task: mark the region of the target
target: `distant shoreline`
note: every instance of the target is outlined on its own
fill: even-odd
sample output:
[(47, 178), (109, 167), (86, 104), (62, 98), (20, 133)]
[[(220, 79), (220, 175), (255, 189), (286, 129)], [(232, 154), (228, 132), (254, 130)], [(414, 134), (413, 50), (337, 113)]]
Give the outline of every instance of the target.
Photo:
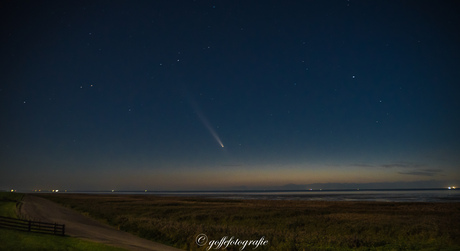
[(217, 198), (234, 199), (267, 200), (286, 200), (309, 201), (357, 201), (390, 202), (460, 202), (460, 189), (433, 188), (431, 189), (354, 189), (326, 190), (252, 190), (240, 191), (236, 190), (224, 191), (150, 191), (146, 190), (142, 191), (64, 191), (53, 192), (51, 191), (28, 192), (32, 194), (46, 193), (73, 194), (130, 195), (147, 195), (170, 196), (191, 196)]
[[(358, 188), (354, 189), (256, 189), (240, 190), (236, 189), (210, 190), (63, 190), (59, 190), (60, 192), (77, 193), (126, 193), (126, 194), (130, 193), (134, 194), (141, 193), (252, 193), (256, 192), (260, 193), (283, 192), (339, 192), (362, 191), (421, 191), (425, 190), (429, 191), (434, 190), (443, 190), (460, 191), (460, 188), (455, 188), (451, 189), (444, 187), (440, 188), (389, 188), (377, 189), (373, 188), (365, 189), (367, 188), (362, 189)], [(16, 192), (29, 193), (37, 192), (39, 191), (33, 191), (19, 190)], [(49, 193), (53, 190), (43, 190), (38, 192), (44, 193)]]

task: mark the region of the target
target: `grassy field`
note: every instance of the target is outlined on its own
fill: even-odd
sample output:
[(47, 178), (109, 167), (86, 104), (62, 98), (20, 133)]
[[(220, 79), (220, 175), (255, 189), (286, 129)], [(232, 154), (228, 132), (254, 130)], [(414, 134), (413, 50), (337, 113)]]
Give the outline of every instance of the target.
[[(202, 232), (211, 240), (219, 240), (225, 236), (251, 240), (258, 239), (263, 236), (269, 241), (269, 245), (257, 248), (257, 250), (460, 250), (460, 230), (458, 224), (460, 220), (460, 203), (396, 203), (374, 202), (271, 201), (255, 200), (234, 200), (179, 197), (163, 197), (147, 195), (122, 195), (51, 194), (42, 196), (58, 202), (115, 226), (122, 230), (133, 233), (142, 237), (187, 250), (203, 250), (208, 246), (200, 247), (195, 243), (195, 237)], [(226, 250), (238, 250), (238, 245)], [(253, 250), (250, 246), (247, 250)]]
[(86, 241), (75, 238), (50, 235), (34, 233), (24, 232), (14, 230), (2, 229), (0, 227), (0, 250), (7, 250), (11, 251), (16, 250), (38, 250), (49, 251), (53, 250), (60, 251), (64, 250), (73, 251), (95, 250), (100, 251), (121, 251), (125, 249), (116, 248), (101, 244)]
[(17, 218), (17, 205), (18, 207), (23, 195), (24, 194), (18, 193), (4, 192), (0, 192), (0, 215), (8, 217)]
[[(85, 241), (75, 238), (58, 236), (20, 231), (8, 229), (0, 228), (0, 250), (7, 250), (11, 251), (16, 250), (54, 250), (58, 251), (65, 250), (71, 251), (86, 250), (109, 251), (121, 251), (125, 249), (116, 248), (101, 244)], [(17, 205), (19, 205), (23, 195), (19, 193), (0, 192), (0, 216), (3, 216), (17, 218)]]

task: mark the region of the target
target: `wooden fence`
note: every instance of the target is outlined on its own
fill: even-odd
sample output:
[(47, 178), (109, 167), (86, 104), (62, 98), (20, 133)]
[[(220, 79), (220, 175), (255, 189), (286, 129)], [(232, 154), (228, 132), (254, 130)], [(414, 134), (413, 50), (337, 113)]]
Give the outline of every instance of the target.
[(65, 224), (49, 223), (42, 222), (36, 221), (24, 220), (13, 218), (8, 217), (0, 216), (0, 227), (19, 230), (32, 232), (52, 234), (59, 235), (65, 235)]

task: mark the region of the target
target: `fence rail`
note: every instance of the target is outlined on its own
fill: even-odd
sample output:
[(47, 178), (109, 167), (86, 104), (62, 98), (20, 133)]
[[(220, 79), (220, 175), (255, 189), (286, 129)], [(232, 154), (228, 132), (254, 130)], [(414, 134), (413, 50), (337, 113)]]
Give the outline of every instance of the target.
[(52, 234), (59, 235), (65, 235), (65, 224), (49, 223), (37, 221), (24, 220), (12, 218), (8, 217), (0, 216), (0, 227), (19, 230), (33, 232)]

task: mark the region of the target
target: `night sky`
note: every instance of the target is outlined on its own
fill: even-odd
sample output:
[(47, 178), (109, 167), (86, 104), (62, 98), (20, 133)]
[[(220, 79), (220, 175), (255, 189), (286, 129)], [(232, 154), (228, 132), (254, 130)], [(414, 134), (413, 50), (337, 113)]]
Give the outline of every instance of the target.
[(218, 1), (165, 1), (3, 1), (0, 5), (1, 32), (0, 117), (0, 189), (137, 190), (190, 190), (276, 187), (287, 184), (396, 182), (429, 186), (460, 185), (460, 15), (457, 1)]

